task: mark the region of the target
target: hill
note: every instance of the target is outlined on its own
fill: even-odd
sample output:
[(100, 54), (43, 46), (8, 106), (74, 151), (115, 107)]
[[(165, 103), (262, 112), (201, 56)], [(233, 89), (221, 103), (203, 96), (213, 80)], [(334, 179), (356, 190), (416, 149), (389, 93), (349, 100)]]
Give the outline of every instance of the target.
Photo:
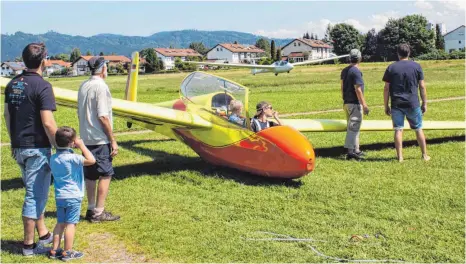
[[(73, 48), (78, 47), (84, 55), (88, 50), (93, 54), (97, 54), (101, 52), (108, 54), (112, 53), (129, 56), (133, 51), (151, 47), (164, 47), (187, 48), (191, 42), (203, 42), (205, 46), (210, 48), (219, 43), (232, 43), (235, 41), (242, 44), (255, 44), (256, 40), (262, 37), (253, 34), (233, 31), (209, 31), (187, 30), (182, 30), (178, 31), (173, 31), (159, 32), (147, 37), (137, 36), (128, 36), (112, 34), (100, 34), (89, 37), (67, 35), (52, 31), (42, 34), (32, 34), (21, 32), (17, 32), (13, 34), (1, 34), (1, 61), (10, 60), (21, 55), (22, 50), (28, 43), (35, 42), (44, 42), (47, 46), (49, 54), (70, 53)], [(282, 46), (292, 40), (290, 39), (275, 39), (277, 45)]]

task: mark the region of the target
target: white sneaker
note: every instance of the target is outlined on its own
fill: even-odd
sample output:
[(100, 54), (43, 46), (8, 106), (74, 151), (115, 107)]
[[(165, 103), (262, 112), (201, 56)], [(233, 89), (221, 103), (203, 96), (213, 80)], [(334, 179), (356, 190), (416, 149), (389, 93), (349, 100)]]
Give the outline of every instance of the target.
[(23, 248), (22, 250), (23, 256), (27, 257), (31, 257), (35, 255), (45, 254), (51, 250), (53, 248), (49, 247), (44, 247), (44, 244), (35, 244), (34, 248), (30, 249), (27, 249)]
[(50, 237), (48, 239), (40, 240), (39, 238), (38, 244), (40, 244), (44, 245), (49, 244), (53, 242), (53, 233), (50, 233)]

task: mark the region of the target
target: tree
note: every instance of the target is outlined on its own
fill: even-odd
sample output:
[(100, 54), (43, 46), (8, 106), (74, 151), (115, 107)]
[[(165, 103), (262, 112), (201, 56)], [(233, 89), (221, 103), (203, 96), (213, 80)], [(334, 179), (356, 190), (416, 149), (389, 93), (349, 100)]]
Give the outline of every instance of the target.
[(163, 68), (163, 63), (162, 63), (162, 67), (160, 67), (160, 62), (163, 62), (157, 57), (157, 56), (154, 49), (152, 48), (146, 48), (140, 52), (141, 56), (146, 59), (146, 65), (145, 69), (146, 73), (152, 73), (159, 70)]
[(281, 53), (281, 49), (279, 46), (276, 51), (276, 60), (281, 60), (281, 56), (282, 58)]
[(314, 34), (312, 33), (311, 33), (310, 38), (312, 40), (316, 39), (314, 38)]
[(316, 33), (314, 36), (315, 41), (316, 40), (318, 40), (318, 35)]
[(381, 45), (380, 54), (385, 60), (397, 60), (396, 47), (401, 43), (406, 43), (410, 45), (411, 49), (411, 56), (414, 57), (431, 52), (435, 49), (434, 32), (426, 28), (427, 24), (427, 19), (421, 15), (409, 15), (399, 19), (390, 19), (385, 26), (379, 33), (379, 44)]
[(194, 50), (201, 54), (201, 55), (205, 55), (206, 54), (208, 50), (207, 47), (206, 48), (202, 42), (192, 42), (189, 46), (189, 48)]
[(333, 41), (334, 51), (337, 55), (348, 54), (351, 49), (357, 48), (359, 49), (361, 45), (360, 40), (360, 34), (358, 30), (357, 30), (351, 25), (345, 23), (341, 23), (335, 25), (330, 32), (330, 36), (332, 41)]
[(17, 62), (22, 62), (23, 60), (21, 56), (17, 56), (19, 57), (15, 57), (14, 61)]
[(86, 56), (92, 56), (91, 50), (90, 52), (89, 49), (86, 53)]
[(118, 63), (115, 68), (117, 73), (121, 74), (125, 73), (125, 70), (122, 64)]
[(376, 59), (378, 40), (378, 36), (374, 28), (367, 32), (365, 36), (362, 52), (363, 60), (366, 61), (375, 61)]
[(438, 24), (437, 23), (436, 28), (435, 45), (437, 49), (442, 50), (444, 49), (444, 38), (440, 29), (440, 25)]
[(101, 51), (99, 54), (99, 56), (104, 56), (104, 52)]
[(236, 41), (234, 41), (234, 44), (238, 44), (238, 42)]
[(307, 31), (304, 37), (306, 39), (310, 39), (311, 38), (308, 32)]
[(71, 53), (70, 56), (70, 61), (73, 62), (80, 58), (81, 57), (81, 53), (79, 49), (80, 48), (74, 48)]
[(255, 46), (265, 51), (265, 54), (268, 56), (266, 57), (270, 57), (270, 49), (271, 51), (270, 43), (264, 38), (260, 38), (256, 41)]
[(276, 58), (275, 59), (276, 51), (275, 46), (275, 42), (273, 39), (271, 42), (271, 46), (270, 50), (271, 58), (274, 62)]
[(330, 23), (329, 23), (326, 28), (326, 29), (323, 41), (327, 43), (330, 43), (330, 33), (332, 29), (332, 27)]

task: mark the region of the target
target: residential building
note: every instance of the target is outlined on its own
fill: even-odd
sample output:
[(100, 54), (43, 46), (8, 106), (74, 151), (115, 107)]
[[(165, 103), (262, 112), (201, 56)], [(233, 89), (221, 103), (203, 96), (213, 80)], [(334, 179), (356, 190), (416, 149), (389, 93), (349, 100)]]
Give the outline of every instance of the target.
[(24, 63), (22, 62), (12, 62), (6, 61), (8, 62), (3, 62), (1, 65), (1, 69), (0, 76), (14, 76), (22, 73), (26, 68)]
[(434, 25), (436, 24), (430, 21), (428, 21), (426, 28), (428, 30), (435, 30), (436, 25)]
[(71, 63), (70, 62), (66, 62), (62, 60), (46, 60), (45, 63), (45, 69), (44, 71), (45, 75), (49, 75), (53, 73), (54, 72), (60, 72), (65, 68), (71, 67)]
[(218, 44), (211, 49), (207, 53), (207, 60), (214, 60), (226, 62), (231, 63), (246, 63), (255, 64), (261, 57), (265, 52), (265, 51), (256, 47), (252, 45), (243, 45), (239, 44), (221, 43), (223, 44)]
[(202, 57), (202, 55), (192, 49), (183, 49), (163, 48), (156, 48), (154, 49), (157, 55), (157, 57), (161, 59), (163, 63), (165, 70), (170, 70), (175, 68), (175, 59), (180, 57), (181, 61), (186, 61), (187, 57)]
[(444, 35), (444, 42), (445, 42), (444, 46), (445, 46), (444, 50), (449, 53), (453, 51), (454, 50), (464, 50), (465, 48), (465, 25), (463, 25), (449, 32)]
[[(307, 61), (308, 60), (326, 58), (330, 57), (332, 50), (332, 46), (320, 40), (313, 40), (301, 38), (297, 38), (287, 44), (281, 48), (281, 52), (282, 56), (286, 57), (286, 59), (292, 59), (296, 62), (301, 62), (307, 59)], [(309, 55), (306, 59), (305, 55)]]
[[(88, 61), (94, 56), (81, 56), (76, 60), (72, 63), (73, 71), (73, 76), (80, 75), (90, 74), (90, 70), (88, 66)], [(105, 56), (100, 56), (103, 57), (107, 61), (108, 65), (108, 67), (115, 67), (119, 64), (126, 68), (127, 68), (127, 65), (131, 63), (131, 61), (128, 57), (120, 55), (103, 55)]]
[(439, 26), (441, 34), (444, 35), (447, 33), (447, 29), (445, 24), (443, 23), (438, 23), (437, 25)]

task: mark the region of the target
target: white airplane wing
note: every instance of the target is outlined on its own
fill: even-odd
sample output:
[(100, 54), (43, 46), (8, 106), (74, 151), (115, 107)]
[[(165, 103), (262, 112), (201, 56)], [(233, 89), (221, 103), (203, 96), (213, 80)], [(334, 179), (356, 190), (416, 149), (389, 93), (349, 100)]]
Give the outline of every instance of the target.
[(242, 68), (259, 69), (274, 69), (275, 67), (276, 66), (270, 65), (264, 65), (248, 64), (244, 64), (224, 63), (206, 62), (188, 61), (184, 61), (187, 63), (201, 65), (221, 66), (226, 67)]
[(292, 63), (293, 66), (296, 66), (310, 64), (317, 63), (321, 62), (328, 61), (341, 58), (347, 57), (350, 55), (343, 55), (339, 56), (331, 57), (327, 58), (314, 60), (303, 61), (303, 62)]

